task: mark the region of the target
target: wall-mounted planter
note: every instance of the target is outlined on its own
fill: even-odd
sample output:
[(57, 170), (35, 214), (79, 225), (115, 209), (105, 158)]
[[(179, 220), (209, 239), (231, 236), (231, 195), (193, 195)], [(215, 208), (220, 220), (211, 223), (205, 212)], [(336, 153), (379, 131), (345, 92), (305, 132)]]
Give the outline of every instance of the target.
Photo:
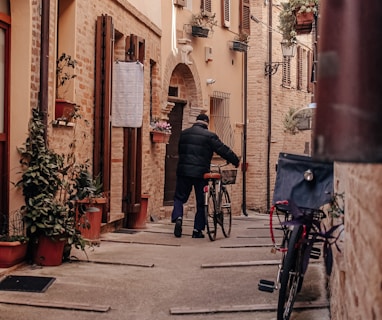
[(314, 16), (313, 12), (303, 12), (301, 13), (296, 13), (296, 23), (295, 28), (296, 32), (298, 35), (305, 34), (309, 34), (312, 30), (312, 28), (314, 20)]
[(76, 110), (76, 104), (72, 102), (62, 99), (56, 99), (55, 106), (55, 119), (58, 120), (62, 120), (68, 122), (70, 122)]
[(207, 38), (209, 33), (209, 29), (204, 27), (200, 26), (193, 25), (192, 28), (192, 36), (197, 37)]
[(13, 241), (11, 242), (0, 242), (0, 268), (8, 268), (13, 266), (23, 261), (26, 255), (28, 243), (22, 243), (19, 241)]
[(157, 143), (164, 143), (168, 144), (171, 134), (161, 131), (151, 131), (151, 136), (152, 142)]
[(233, 40), (235, 41), (232, 41), (232, 50), (242, 52), (246, 52), (248, 49), (248, 44), (244, 42), (237, 41)]

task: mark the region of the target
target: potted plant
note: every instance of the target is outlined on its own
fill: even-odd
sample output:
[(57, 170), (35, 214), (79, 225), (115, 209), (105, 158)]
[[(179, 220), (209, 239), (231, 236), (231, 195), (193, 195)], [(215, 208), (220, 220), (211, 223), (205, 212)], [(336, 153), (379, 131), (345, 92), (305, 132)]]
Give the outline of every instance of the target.
[(283, 35), (283, 39), (287, 40), (291, 44), (296, 43), (296, 36), (299, 34), (303, 34), (310, 33), (312, 29), (312, 25), (314, 21), (314, 17), (317, 15), (318, 11), (319, 0), (291, 0), (285, 3), (281, 3), (282, 7), (279, 16), (279, 28)]
[(0, 229), (0, 268), (8, 268), (13, 266), (21, 262), (25, 259), (27, 251), (28, 242), (28, 238), (25, 236), (25, 232), (20, 211), (17, 211), (11, 215), (12, 221), (10, 230), (8, 230), (8, 226), (5, 222), (1, 231)]
[(87, 163), (79, 165), (76, 165), (74, 169), (73, 182), (74, 182), (73, 187), (74, 193), (72, 193), (72, 198), (76, 204), (76, 227), (81, 233), (82, 237), (88, 240), (96, 240), (100, 238), (102, 220), (105, 220), (104, 214), (106, 214), (107, 197), (103, 191), (100, 176), (93, 178), (92, 174), (89, 172)]
[(77, 76), (73, 72), (78, 62), (69, 55), (63, 52), (56, 61), (56, 93), (55, 116), (55, 120), (60, 121), (70, 122), (72, 118), (76, 111), (76, 103), (69, 101), (65, 98), (71, 82)]
[(172, 127), (171, 126), (166, 120), (154, 119), (151, 123), (150, 125), (151, 129), (150, 133), (151, 135), (152, 141), (156, 143), (169, 143), (169, 140), (171, 135), (171, 131)]
[(29, 133), (23, 147), (17, 148), (21, 157), (22, 173), (21, 178), (16, 184), (16, 186), (22, 188), (22, 192), (25, 199), (25, 205), (22, 206), (23, 218), (27, 232), (27, 235), (30, 239), (33, 258), (34, 262), (41, 265), (58, 265), (62, 263), (64, 246), (66, 244), (70, 246), (75, 245), (76, 247), (84, 249), (85, 243), (75, 227), (75, 217), (74, 202), (68, 197), (59, 197), (65, 187), (64, 180), (70, 167), (65, 165), (64, 157), (49, 148), (44, 138), (45, 127), (42, 113), (36, 108), (32, 110), (32, 116), (28, 125)]
[(236, 51), (243, 52), (247, 51), (248, 47), (249, 35), (246, 33), (239, 33), (239, 35), (235, 37), (235, 38), (232, 42), (232, 50)]
[(207, 38), (209, 33), (209, 31), (213, 31), (213, 29), (217, 24), (216, 18), (215, 20), (216, 15), (215, 13), (213, 14), (199, 13), (197, 14), (193, 14), (192, 17), (191, 22), (192, 32), (192, 36), (196, 37), (200, 37)]

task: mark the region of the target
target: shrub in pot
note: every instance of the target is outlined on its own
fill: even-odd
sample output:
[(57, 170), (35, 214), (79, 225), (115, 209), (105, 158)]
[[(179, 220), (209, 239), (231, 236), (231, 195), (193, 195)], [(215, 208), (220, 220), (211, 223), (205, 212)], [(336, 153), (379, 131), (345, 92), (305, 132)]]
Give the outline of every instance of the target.
[(59, 197), (59, 192), (65, 191), (65, 186), (64, 179), (70, 167), (65, 166), (64, 157), (52, 150), (48, 147), (44, 137), (45, 127), (43, 120), (43, 114), (37, 108), (33, 108), (32, 115), (28, 127), (28, 136), (23, 146), (18, 149), (21, 159), (22, 173), (21, 178), (15, 185), (21, 188), (26, 203), (22, 207), (23, 217), (28, 236), (31, 241), (31, 250), (34, 255), (33, 259), (36, 264), (49, 265), (50, 260), (46, 255), (42, 256), (39, 250), (39, 246), (45, 239), (52, 244), (58, 245), (58, 249), (53, 250), (59, 253), (59, 257), (53, 261), (53, 265), (61, 264), (63, 255), (63, 248), (65, 244), (72, 245), (84, 249), (85, 245), (81, 235), (76, 231), (75, 226), (74, 204), (69, 197)]

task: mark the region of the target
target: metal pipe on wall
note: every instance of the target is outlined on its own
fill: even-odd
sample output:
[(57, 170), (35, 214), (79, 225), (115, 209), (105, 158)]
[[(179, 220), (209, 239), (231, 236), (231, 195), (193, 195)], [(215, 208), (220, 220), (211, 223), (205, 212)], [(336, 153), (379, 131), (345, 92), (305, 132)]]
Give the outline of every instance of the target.
[[(41, 37), (40, 60), (40, 80), (39, 103), (39, 107), (40, 111), (44, 114), (44, 122), (45, 128), (47, 128), (48, 122), (48, 84), (49, 56), (49, 40), (50, 4), (50, 0), (41, 0)], [(44, 138), (47, 143), (47, 129), (44, 133)]]
[[(267, 163), (266, 186), (266, 201), (267, 213), (270, 209), (270, 161), (271, 145), (272, 123), (272, 75), (271, 71), (268, 75), (268, 121), (267, 144)], [(272, 10), (273, 4), (272, 0), (269, 0), (268, 5), (268, 63), (272, 65)]]
[(248, 75), (247, 71), (248, 67), (248, 55), (246, 50), (244, 53), (244, 111), (243, 140), (243, 146), (242, 169), (242, 205), (242, 211), (245, 216), (249, 216), (248, 215), (246, 208), (246, 175), (247, 165), (246, 167), (247, 159), (247, 116), (248, 106), (247, 102), (248, 94), (248, 87), (247, 83), (248, 79)]

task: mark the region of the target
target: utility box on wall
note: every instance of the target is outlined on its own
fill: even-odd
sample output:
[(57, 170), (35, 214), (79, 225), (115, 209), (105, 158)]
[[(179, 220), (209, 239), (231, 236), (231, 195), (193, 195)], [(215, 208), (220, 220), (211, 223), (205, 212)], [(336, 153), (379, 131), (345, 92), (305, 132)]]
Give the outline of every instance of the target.
[(210, 47), (205, 47), (205, 61), (208, 62), (213, 61), (212, 52), (212, 48)]

